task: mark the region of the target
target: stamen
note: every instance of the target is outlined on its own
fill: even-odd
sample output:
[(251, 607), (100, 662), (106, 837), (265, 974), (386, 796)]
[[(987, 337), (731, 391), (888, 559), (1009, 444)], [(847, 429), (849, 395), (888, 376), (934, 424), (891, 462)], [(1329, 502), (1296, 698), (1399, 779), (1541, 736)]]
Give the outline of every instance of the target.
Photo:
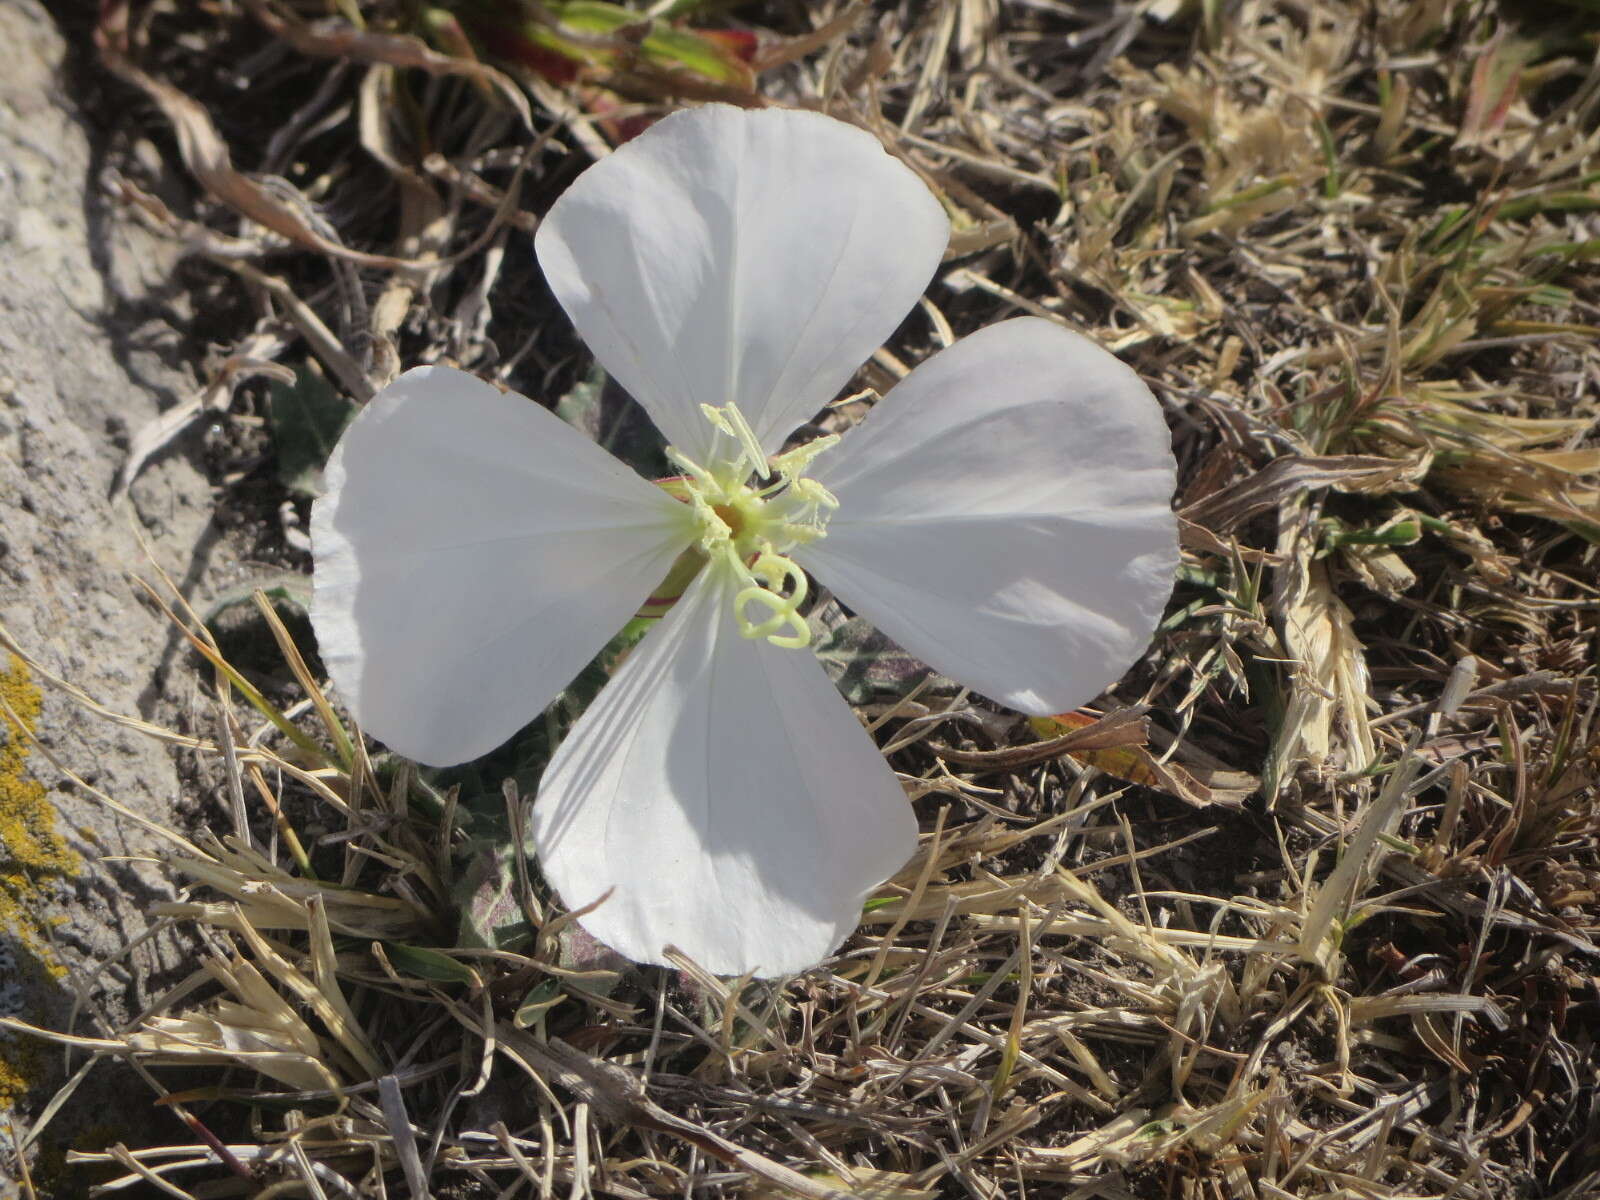
[[(665, 453), (684, 475), (661, 483), (670, 494), (690, 505), (700, 532), (695, 548), (744, 585), (733, 597), (734, 615), (742, 637), (764, 638), (778, 647), (799, 649), (811, 643), (811, 629), (799, 610), (809, 595), (809, 583), (802, 569), (787, 555), (789, 550), (824, 537), (826, 524), (838, 501), (823, 485), (802, 475), (817, 456), (840, 440), (832, 434), (767, 460), (750, 425), (735, 404), (700, 407), (711, 426), (737, 443), (733, 454), (723, 442), (719, 448), (724, 454), (704, 467), (671, 446)], [(746, 614), (750, 604), (760, 605), (768, 614), (757, 622)], [(761, 477), (753, 486), (751, 476)]]
[(711, 473), (669, 444), (665, 449), (665, 455), (669, 461), (682, 469), (691, 481), (701, 489), (710, 490), (718, 487), (717, 481)]
[(771, 459), (772, 469), (791, 482), (798, 481), (800, 477), (818, 455), (830, 448), (840, 440), (838, 434), (828, 434)]
[(759, 471), (765, 460), (760, 444), (742, 413), (733, 403), (719, 409), (708, 405), (701, 405), (701, 411), (714, 427), (734, 438), (741, 446), (749, 469), (746, 473)]
[(818, 506), (827, 508), (830, 512), (839, 507), (839, 502), (836, 496), (819, 481), (814, 479), (803, 478), (796, 480), (795, 485), (800, 494)]
[[(773, 644), (785, 648), (803, 648), (811, 642), (811, 632), (805, 619), (797, 611), (809, 592), (807, 577), (790, 558), (768, 553), (761, 555), (747, 571), (749, 578), (763, 580), (762, 584), (753, 583), (738, 593), (734, 601), (735, 614), (742, 636), (748, 639), (765, 638)], [(771, 611), (772, 616), (758, 625), (750, 622), (744, 611), (750, 602), (760, 603)], [(785, 628), (793, 629), (793, 633), (785, 635), (777, 632)]]

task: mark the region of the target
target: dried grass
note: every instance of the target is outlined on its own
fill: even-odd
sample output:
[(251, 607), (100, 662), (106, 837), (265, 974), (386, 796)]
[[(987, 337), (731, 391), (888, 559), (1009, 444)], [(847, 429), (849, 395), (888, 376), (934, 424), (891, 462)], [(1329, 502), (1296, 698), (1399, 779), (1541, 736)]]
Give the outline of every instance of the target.
[[(109, 2), (100, 33), (104, 61), (152, 102), (146, 123), (196, 183), (183, 216), (155, 198), (131, 157), (111, 183), (131, 212), (181, 238), (223, 296), (242, 283), (260, 312), (184, 414), (251, 402), (236, 381), (306, 355), (358, 400), (405, 364), (446, 358), (549, 397), (577, 378), (578, 349), (535, 283), (526, 239), (538, 210), (630, 121), (692, 98), (817, 106), (876, 132), (936, 189), (956, 225), (949, 264), (923, 310), (860, 378), (880, 390), (950, 337), (1022, 310), (1086, 331), (1136, 365), (1168, 406), (1181, 466), (1186, 561), (1171, 615), (1148, 659), (1119, 686), (1094, 737), (1029, 727), (950, 695), (913, 692), (863, 709), (924, 818), (920, 854), (871, 904), (860, 934), (824, 968), (783, 986), (620, 965), (594, 955), (520, 860), (506, 898), (539, 932), (518, 951), (460, 947), (449, 920), (462, 799), (374, 766), (276, 626), (306, 701), (282, 713), (225, 660), (192, 614), (173, 613), (216, 677), (215, 729), (169, 739), (205, 764), (233, 800), (222, 837), (160, 831), (185, 897), (161, 914), (194, 937), (199, 965), (143, 1013), (94, 1035), (31, 1031), (134, 1067), (187, 1127), (181, 1143), (71, 1155), (110, 1174), (96, 1194), (383, 1196), (587, 1195), (1233, 1197), (1584, 1197), (1600, 1189), (1596, 686), (1597, 409), (1597, 41), (1575, 16), (1456, 0), (1098, 4), (1011, 0), (744, 6), (696, 22), (759, 32), (754, 59), (716, 79), (663, 62), (644, 23), (609, 33), (557, 30), (592, 59), (572, 81), (462, 58), (468, 34), (437, 9), (426, 29), (388, 2), (218, 5), (203, 17)], [(249, 82), (247, 115), (220, 113), (221, 79)], [(168, 1092), (169, 1066), (209, 1067), (215, 1082)], [(179, 426), (141, 436), (128, 471)], [(37, 1142), (71, 1099), (68, 1091), (31, 1128)]]

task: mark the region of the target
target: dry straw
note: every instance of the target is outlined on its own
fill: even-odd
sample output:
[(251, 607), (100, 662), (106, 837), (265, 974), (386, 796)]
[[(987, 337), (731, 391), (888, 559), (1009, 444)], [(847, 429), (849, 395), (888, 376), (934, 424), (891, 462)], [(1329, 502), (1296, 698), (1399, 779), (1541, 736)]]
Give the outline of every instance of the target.
[[(104, 1194), (386, 1196), (1349, 1197), (1478, 1200), (1595, 1195), (1600, 801), (1595, 736), (1597, 471), (1596, 170), (1600, 58), (1575, 17), (1459, 0), (1104, 4), (985, 0), (709, 8), (695, 23), (762, 30), (756, 61), (716, 79), (661, 61), (648, 23), (572, 31), (589, 65), (570, 83), (463, 60), (449, 29), (406, 26), (412, 5), (251, 3), (241, 6), (103, 5), (102, 59), (155, 105), (140, 118), (194, 185), (182, 216), (156, 198), (135, 157), (113, 163), (115, 195), (214, 269), (207, 295), (226, 311), (240, 288), (255, 302), (186, 413), (249, 405), (238, 379), (296, 361), (360, 398), (404, 363), (445, 358), (549, 397), (577, 379), (576, 347), (538, 302), (524, 235), (575, 168), (629, 122), (691, 99), (809, 104), (873, 130), (936, 190), (956, 226), (947, 269), (901, 337), (865, 366), (859, 385), (883, 391), (938, 343), (1020, 311), (1086, 331), (1136, 365), (1167, 404), (1181, 466), (1186, 565), (1172, 613), (1148, 659), (1114, 690), (1098, 739), (1056, 741), (935, 684), (888, 685), (861, 705), (924, 821), (920, 854), (869, 906), (861, 932), (830, 965), (784, 988), (667, 969), (631, 973), (584, 945), (515, 852), (500, 900), (542, 935), (510, 948), (465, 948), (450, 915), (464, 869), (464, 801), (371, 759), (269, 607), (261, 610), (302, 696), (284, 711), (221, 653), (197, 617), (153, 587), (196, 652), (210, 725), (179, 734), (104, 709), (0, 637), (45, 686), (208, 765), (228, 800), (211, 833), (160, 829), (78, 778), (77, 786), (150, 835), (183, 895), (158, 916), (194, 945), (193, 973), (167, 981), (151, 1008), (61, 1031), (9, 1028), (69, 1045), (78, 1075), (36, 1114), (23, 1145), (49, 1143), (85, 1070), (131, 1069), (175, 1116), (172, 1144), (75, 1149), (68, 1157)], [(579, 6), (525, 6), (535, 26)], [(837, 428), (860, 416), (858, 396), (826, 418)], [(178, 424), (136, 439), (144, 456)]]

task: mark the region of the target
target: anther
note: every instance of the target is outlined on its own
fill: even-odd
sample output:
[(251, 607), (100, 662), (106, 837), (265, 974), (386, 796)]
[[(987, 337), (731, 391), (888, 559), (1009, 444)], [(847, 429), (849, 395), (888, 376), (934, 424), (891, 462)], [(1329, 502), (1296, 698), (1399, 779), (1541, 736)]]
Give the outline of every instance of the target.
[(701, 411), (713, 426), (738, 441), (744, 454), (749, 471), (753, 473), (763, 473), (766, 460), (759, 443), (746, 419), (734, 403), (720, 408), (702, 404)]

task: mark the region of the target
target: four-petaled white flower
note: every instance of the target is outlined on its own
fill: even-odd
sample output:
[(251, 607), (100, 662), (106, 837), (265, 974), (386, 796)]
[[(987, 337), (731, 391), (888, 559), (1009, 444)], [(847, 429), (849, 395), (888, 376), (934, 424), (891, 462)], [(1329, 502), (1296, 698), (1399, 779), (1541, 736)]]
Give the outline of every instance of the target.
[(531, 814), (544, 875), (570, 907), (594, 935), (635, 960), (661, 962), (670, 944), (717, 973), (787, 974), (817, 963), (855, 928), (865, 897), (911, 856), (917, 827), (897, 780), (807, 649), (806, 571), (921, 660), (992, 699), (1033, 715), (1065, 711), (1093, 697), (1142, 653), (1165, 604), (1177, 560), (1170, 439), (1156, 402), (1132, 371), (1090, 342), (1037, 317), (1004, 321), (932, 357), (892, 390), (855, 431), (779, 454), (787, 435), (831, 401), (919, 298), (946, 250), (949, 221), (929, 190), (868, 133), (815, 113), (708, 106), (670, 116), (586, 171), (555, 204), (535, 237), (538, 259), (555, 294), (602, 365), (640, 402), (667, 439), (682, 475), (651, 484), (538, 405), (448, 368), (413, 369), (381, 392), (352, 424), (333, 455), (313, 518), (316, 634), (331, 677), (360, 725), (397, 751), (428, 765), (458, 764), (493, 749), (542, 710), (674, 570), (703, 563), (676, 604), (628, 658), (552, 757)]

